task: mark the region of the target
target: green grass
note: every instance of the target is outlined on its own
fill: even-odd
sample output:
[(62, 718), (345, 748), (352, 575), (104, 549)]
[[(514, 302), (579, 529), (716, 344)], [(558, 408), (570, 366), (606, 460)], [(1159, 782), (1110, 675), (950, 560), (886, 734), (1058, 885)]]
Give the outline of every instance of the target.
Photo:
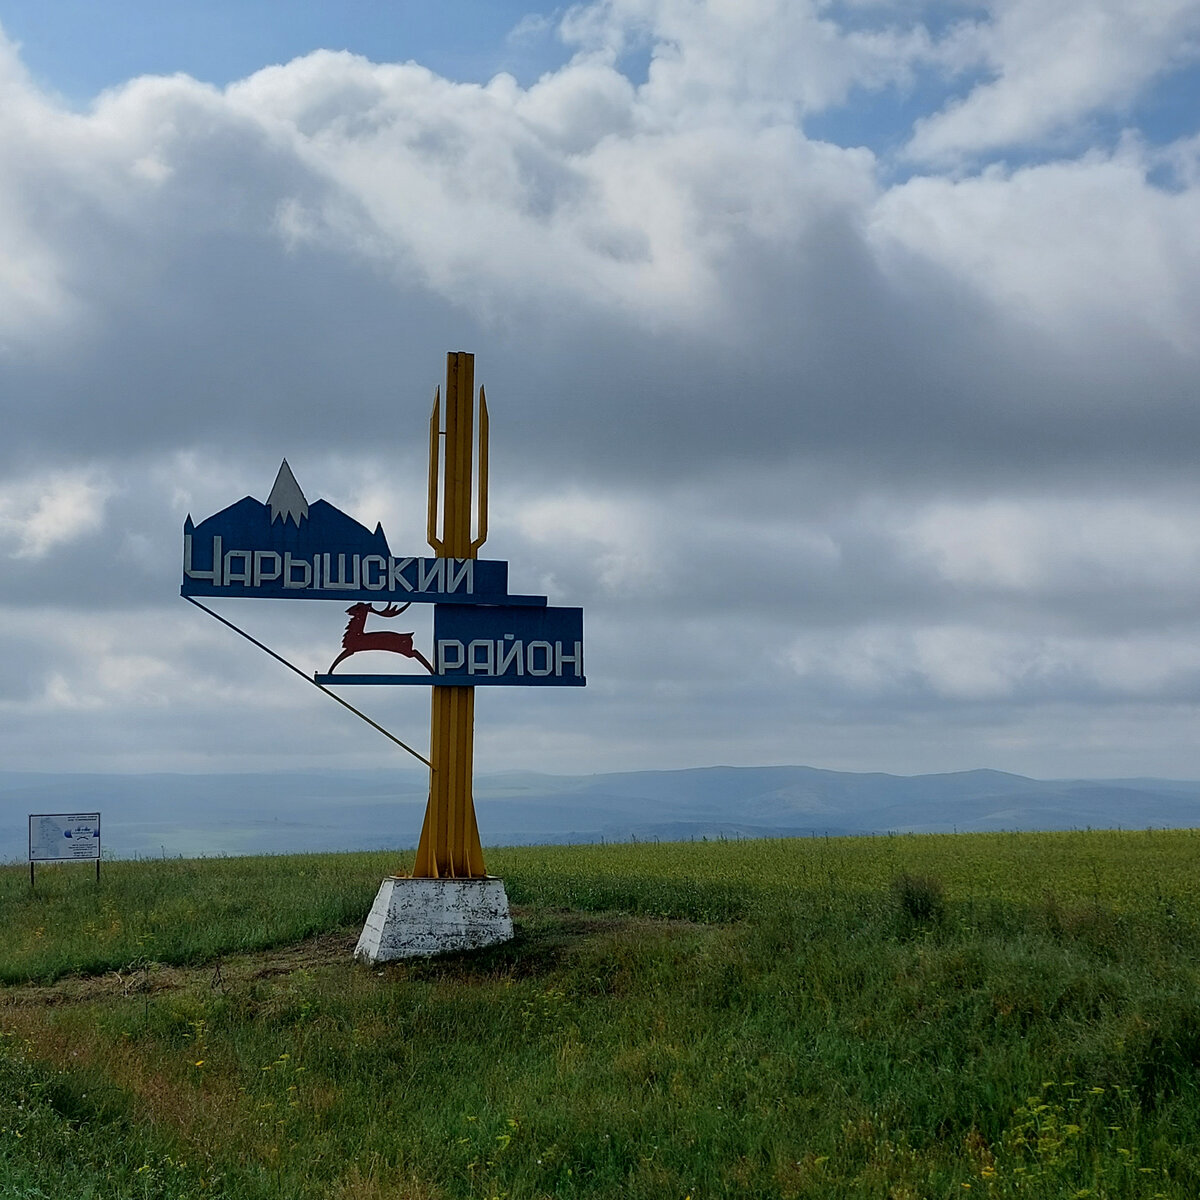
[(20, 868), (0, 870), (0, 980), (0, 1197), (342, 1198), (732, 1197), (1194, 1197), (1200, 1194), (1200, 838), (1188, 831), (782, 841), (495, 850), (487, 858), (517, 906), (517, 939), (479, 954), (372, 969), (349, 961), (349, 950), (381, 876), (398, 864), (383, 854), (107, 863), (99, 889), (83, 869), (42, 870), (33, 895)]

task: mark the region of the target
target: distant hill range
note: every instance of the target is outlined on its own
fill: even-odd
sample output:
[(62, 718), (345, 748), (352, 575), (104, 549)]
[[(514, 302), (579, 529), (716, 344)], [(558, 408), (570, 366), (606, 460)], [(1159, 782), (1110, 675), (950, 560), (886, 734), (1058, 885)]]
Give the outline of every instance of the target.
[[(1147, 779), (1043, 781), (991, 770), (915, 776), (837, 772), (799, 766), (723, 767), (574, 776), (508, 773), (476, 777), (475, 796), (481, 835), (486, 845), (719, 838), (1102, 828), (1190, 827), (1200, 825), (1200, 782)], [(427, 782), (420, 771), (310, 771), (266, 774), (148, 775), (0, 773), (0, 862), (26, 859), (29, 813), (101, 811), (104, 852), (117, 857), (233, 854), (412, 847), (419, 836)]]

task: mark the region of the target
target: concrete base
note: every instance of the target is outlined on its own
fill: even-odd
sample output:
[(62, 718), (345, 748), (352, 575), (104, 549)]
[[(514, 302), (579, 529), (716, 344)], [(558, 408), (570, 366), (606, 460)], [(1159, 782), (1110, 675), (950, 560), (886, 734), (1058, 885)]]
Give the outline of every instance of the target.
[(356, 947), (355, 957), (372, 963), (477, 949), (512, 939), (513, 931), (507, 895), (501, 879), (492, 877), (473, 879), (445, 879), (392, 877), (383, 880)]

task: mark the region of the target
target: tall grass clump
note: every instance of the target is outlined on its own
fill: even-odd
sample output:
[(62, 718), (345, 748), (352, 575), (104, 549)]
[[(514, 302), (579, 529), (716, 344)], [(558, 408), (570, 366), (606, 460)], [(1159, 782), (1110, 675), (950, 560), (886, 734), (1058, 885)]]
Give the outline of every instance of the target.
[(919, 875), (903, 872), (892, 880), (890, 890), (902, 928), (909, 930), (936, 927), (942, 923), (946, 909), (945, 890), (940, 880), (928, 875)]

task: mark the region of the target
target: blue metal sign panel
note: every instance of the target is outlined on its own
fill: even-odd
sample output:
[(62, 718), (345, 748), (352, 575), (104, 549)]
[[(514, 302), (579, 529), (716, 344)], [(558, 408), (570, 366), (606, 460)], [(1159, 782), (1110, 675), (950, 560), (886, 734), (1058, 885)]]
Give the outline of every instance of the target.
[(393, 674), (316, 674), (315, 681), (323, 686), (384, 684), (462, 686), (586, 686), (583, 661), (583, 610), (579, 608), (535, 606), (482, 607), (441, 603), (435, 607), (433, 673)]
[(455, 604), (439, 604), (434, 611), (434, 661), (436, 682), (472, 686), (494, 684), (534, 686), (585, 686), (583, 655), (583, 608), (573, 607), (474, 608)]
[(285, 462), (266, 505), (249, 496), (195, 525), (189, 515), (184, 526), (183, 596), (201, 597), (308, 599), (378, 602), (447, 601), (462, 604), (545, 606), (546, 597), (508, 595), (507, 562), (475, 559), (399, 557), (392, 555), (380, 524), (372, 531), (322, 499), (308, 505)]

